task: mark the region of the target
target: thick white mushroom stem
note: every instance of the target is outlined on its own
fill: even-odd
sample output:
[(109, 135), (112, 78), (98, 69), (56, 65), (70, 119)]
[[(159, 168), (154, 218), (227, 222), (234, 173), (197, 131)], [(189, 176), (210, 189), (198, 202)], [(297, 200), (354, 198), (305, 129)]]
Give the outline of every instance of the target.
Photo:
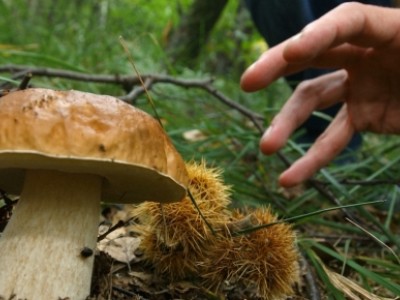
[(49, 171), (27, 171), (23, 190), (19, 202), (11, 219), (0, 239), (0, 298), (11, 299), (14, 294), (16, 299), (34, 300), (38, 299), (55, 300), (61, 299), (82, 300), (89, 296), (93, 262), (93, 256), (85, 257), (81, 255), (81, 250), (85, 247), (95, 250), (100, 210), (101, 178), (95, 175), (78, 174)]

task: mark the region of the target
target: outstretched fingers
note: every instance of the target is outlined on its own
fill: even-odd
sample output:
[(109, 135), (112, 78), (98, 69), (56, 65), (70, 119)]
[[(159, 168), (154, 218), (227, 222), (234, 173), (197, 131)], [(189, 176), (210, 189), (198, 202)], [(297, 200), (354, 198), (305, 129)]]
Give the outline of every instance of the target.
[(317, 140), (305, 155), (298, 160), (280, 176), (279, 181), (281, 186), (288, 187), (294, 186), (312, 177), (314, 173), (326, 165), (331, 161), (344, 149), (351, 139), (355, 131), (347, 112), (346, 104), (344, 104), (340, 111), (327, 129)]
[(263, 153), (267, 154), (271, 154), (275, 152), (285, 145), (290, 135), (311, 115), (314, 110), (328, 107), (344, 100), (347, 90), (346, 82), (347, 78), (347, 71), (341, 70), (314, 79), (302, 82), (294, 92), (278, 114), (275, 117), (270, 126), (263, 136), (260, 143), (260, 147)]

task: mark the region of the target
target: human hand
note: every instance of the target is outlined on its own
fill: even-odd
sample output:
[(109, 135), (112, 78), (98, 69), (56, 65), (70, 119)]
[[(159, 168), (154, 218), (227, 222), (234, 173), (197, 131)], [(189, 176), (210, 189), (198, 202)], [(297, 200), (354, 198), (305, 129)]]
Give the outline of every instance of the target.
[(265, 87), (280, 77), (311, 67), (339, 69), (338, 71), (301, 83), (273, 120), (260, 141), (260, 148), (266, 154), (271, 154), (283, 147), (292, 132), (307, 119), (314, 110), (325, 108), (339, 102), (344, 102), (343, 107), (326, 130), (303, 157), (298, 160), (287, 170), (281, 174), (279, 181), (282, 186), (293, 186), (309, 178), (319, 169), (328, 163), (345, 148), (355, 131), (370, 131), (378, 133), (400, 133), (400, 10), (353, 3), (347, 3), (339, 6), (319, 19), (305, 27), (300, 34), (268, 50), (242, 75), (241, 86), (244, 91), (255, 91)]

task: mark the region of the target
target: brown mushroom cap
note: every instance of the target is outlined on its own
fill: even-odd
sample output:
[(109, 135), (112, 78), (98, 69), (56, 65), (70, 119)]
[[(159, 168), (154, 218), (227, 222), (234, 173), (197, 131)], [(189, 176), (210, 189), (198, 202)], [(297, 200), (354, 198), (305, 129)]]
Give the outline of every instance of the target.
[(49, 169), (67, 172), (95, 174), (104, 177), (102, 200), (107, 202), (128, 203), (149, 200), (163, 202), (179, 201), (185, 197), (188, 179), (184, 162), (157, 121), (146, 113), (114, 97), (74, 91), (57, 91), (45, 89), (27, 89), (20, 91), (12, 92), (0, 98), (0, 188), (12, 193), (19, 193), (22, 189), (25, 169)]

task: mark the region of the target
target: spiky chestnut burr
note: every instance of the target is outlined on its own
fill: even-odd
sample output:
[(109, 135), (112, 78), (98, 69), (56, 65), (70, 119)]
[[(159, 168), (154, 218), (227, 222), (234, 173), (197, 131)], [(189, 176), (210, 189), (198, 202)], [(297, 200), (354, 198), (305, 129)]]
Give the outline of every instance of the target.
[[(242, 287), (247, 291), (249, 298), (269, 299), (281, 299), (293, 293), (293, 285), (298, 282), (300, 277), (298, 260), (299, 256), (296, 244), (296, 236), (290, 225), (281, 223), (246, 234), (236, 236), (228, 230), (224, 234), (219, 234), (218, 246), (212, 251), (208, 251), (211, 255), (202, 264), (204, 271), (202, 276), (205, 281), (205, 285), (215, 290), (222, 288), (222, 283), (227, 282), (233, 285)], [(251, 215), (251, 226), (275, 222), (278, 218), (267, 208), (258, 208)], [(243, 222), (243, 215), (235, 211), (233, 216), (236, 224)]]
[[(215, 246), (210, 246), (217, 241), (214, 235), (187, 195), (182, 201), (163, 205), (152, 202), (145, 202), (133, 208), (131, 212), (132, 216), (136, 217), (145, 228), (141, 235), (142, 240), (141, 244), (144, 254), (144, 259), (152, 265), (157, 273), (163, 275), (171, 280), (177, 280), (198, 274), (198, 262), (203, 261), (208, 254), (209, 249), (214, 249)], [(230, 189), (223, 182), (220, 170), (206, 167), (205, 161), (199, 163), (191, 162), (186, 165), (189, 177), (189, 189), (204, 217), (211, 226), (217, 230), (229, 221), (230, 213), (227, 208), (230, 202)]]

